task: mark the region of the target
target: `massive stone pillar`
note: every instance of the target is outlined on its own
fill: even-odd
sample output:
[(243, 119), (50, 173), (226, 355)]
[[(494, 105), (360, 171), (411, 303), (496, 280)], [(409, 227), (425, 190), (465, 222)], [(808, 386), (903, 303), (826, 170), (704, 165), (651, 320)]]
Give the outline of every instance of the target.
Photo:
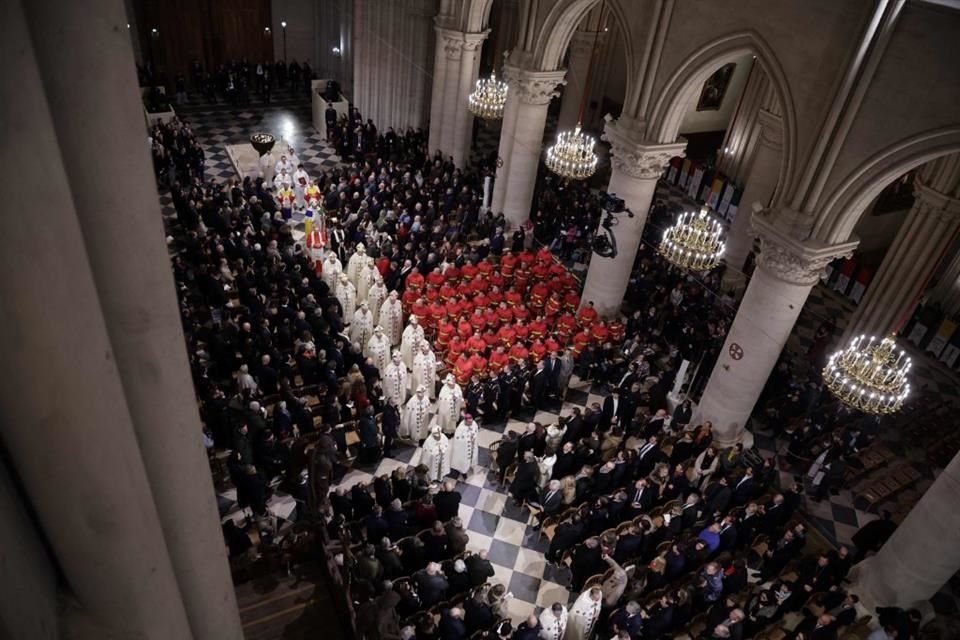
[(750, 223), (756, 202), (763, 208), (767, 207), (777, 187), (782, 157), (782, 118), (766, 110), (761, 110), (758, 115), (759, 137), (755, 146), (755, 154), (737, 212), (727, 237), (724, 259), (727, 265), (722, 284), (724, 290), (732, 289), (739, 293), (746, 285), (746, 278), (742, 270), (748, 256), (752, 249), (755, 236), (750, 230)]
[(914, 204), (869, 287), (845, 329), (844, 339), (861, 334), (881, 336), (899, 330), (912, 313), (913, 308), (960, 229), (960, 155), (956, 154), (939, 158), (926, 164), (918, 171)]
[(908, 608), (926, 602), (960, 569), (960, 547), (956, 543), (960, 530), (960, 469), (960, 454), (957, 454), (908, 514), (906, 518), (875, 556), (868, 558), (857, 566), (856, 584), (851, 590), (859, 594), (867, 606), (894, 606)]
[[(125, 388), (126, 384), (101, 297), (110, 295), (97, 280), (86, 238), (107, 230), (82, 227), (65, 158), (58, 143), (61, 133), (50, 111), (80, 109), (83, 117), (79, 126), (129, 145), (125, 158), (140, 155), (148, 173), (142, 126), (132, 135), (125, 127), (109, 132), (83, 106), (98, 98), (107, 118), (123, 108), (139, 120), (135, 77), (122, 0), (99, 1), (53, 9), (48, 2), (29, 3), (29, 21), (20, 2), (4, 2), (0, 24), (0, 54), (9, 66), (1, 81), (0, 121), (5, 122), (5, 140), (0, 149), (0, 162), (20, 169), (16, 188), (9, 190), (5, 204), (13, 214), (0, 216), (0, 231), (6, 246), (0, 257), (0, 345), (10, 374), (0, 386), (0, 437), (4, 451), (61, 573), (71, 615), (70, 638), (194, 639), (155, 501)], [(132, 172), (100, 175), (88, 189), (112, 190)], [(60, 90), (67, 74), (91, 82), (64, 101)], [(139, 203), (128, 201), (109, 209), (116, 216), (132, 215)], [(126, 68), (98, 65), (100, 47), (104, 57), (117, 55)], [(42, 226), (28, 223), (23, 217), (30, 211), (43, 212)], [(125, 90), (100, 93), (98, 84), (117, 81)], [(42, 73), (63, 56), (77, 56), (51, 73)], [(148, 319), (134, 315), (126, 319), (131, 332)], [(133, 238), (135, 253), (144, 234), (160, 231), (159, 223)], [(156, 350), (182, 349), (182, 342), (155, 344)], [(225, 561), (222, 539), (217, 548), (205, 550)], [(140, 195), (153, 198), (153, 215), (160, 218), (154, 191)], [(157, 373), (146, 368), (138, 374), (149, 382)], [(172, 400), (192, 404), (193, 394)], [(156, 293), (143, 287), (138, 297)], [(189, 381), (189, 370), (184, 367), (179, 374)], [(159, 383), (155, 391), (160, 396), (167, 390)], [(45, 55), (39, 64), (34, 47)]]
[(696, 421), (713, 421), (715, 442), (720, 446), (729, 446), (743, 439), (746, 424), (770, 374), (777, 362), (809, 293), (827, 264), (837, 256), (851, 254), (857, 242), (828, 246), (794, 239), (800, 234), (788, 232), (784, 219), (779, 224), (765, 216), (754, 216), (753, 226), (761, 239), (761, 250), (755, 270), (697, 409)]
[(592, 254), (582, 299), (582, 303), (592, 302), (600, 315), (606, 317), (613, 316), (619, 311), (641, 240), (641, 236), (654, 195), (657, 183), (665, 166), (672, 157), (683, 153), (686, 143), (663, 145), (646, 145), (638, 142), (621, 120), (606, 124), (604, 138), (612, 144), (612, 174), (606, 191), (623, 199), (628, 210), (633, 214), (632, 218), (626, 213), (618, 215), (612, 232), (617, 248), (617, 254), (614, 258)]
[(499, 153), (504, 165), (498, 169), (493, 198), (493, 208), (495, 212), (503, 211), (509, 224), (514, 227), (525, 224), (529, 217), (541, 154), (547, 110), (550, 100), (557, 95), (556, 89), (563, 81), (565, 71), (528, 71), (507, 65), (504, 71), (509, 88), (500, 142)]
[(453, 97), (453, 112), (451, 116), (455, 122), (451, 149), (454, 165), (458, 167), (464, 167), (469, 159), (474, 117), (468, 108), (468, 95), (474, 91), (478, 77), (481, 47), (489, 32), (481, 33), (464, 33), (459, 67), (458, 90)]
[(558, 120), (557, 131), (572, 130), (578, 122), (579, 116), (579, 109), (584, 92), (588, 87), (587, 83), (591, 56), (597, 33), (590, 31), (578, 30), (574, 32), (569, 45), (569, 53), (566, 80), (566, 84), (563, 90)]
[(945, 313), (950, 316), (960, 313), (960, 251), (957, 251), (953, 258), (941, 275), (939, 281), (932, 294), (932, 299), (940, 304)]
[(444, 144), (443, 133), (444, 133), (443, 122), (445, 111), (445, 102), (446, 78), (451, 66), (448, 60), (447, 50), (449, 42), (445, 34), (450, 32), (435, 24), (435, 44), (428, 137), (428, 148), (431, 155), (438, 151), (445, 152), (447, 148)]
[[(195, 639), (242, 638), (242, 634), (229, 567), (223, 555), (223, 541), (207, 457), (201, 441), (199, 415), (197, 411), (150, 160), (144, 148), (134, 142), (144, 134), (130, 46), (126, 39), (101, 35), (115, 20), (122, 21), (122, 0), (91, 0), (82, 6), (58, 7), (53, 0), (34, 0), (27, 9), (48, 101), (61, 107), (53, 110), (55, 131), (111, 345), (123, 383), (123, 390), (163, 530)], [(84, 73), (93, 67), (101, 71), (93, 76)]]

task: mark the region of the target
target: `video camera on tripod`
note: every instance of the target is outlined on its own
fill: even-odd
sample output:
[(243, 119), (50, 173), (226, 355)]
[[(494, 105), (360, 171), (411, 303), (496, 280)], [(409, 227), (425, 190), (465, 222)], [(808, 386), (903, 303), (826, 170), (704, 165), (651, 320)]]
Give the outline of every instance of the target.
[(603, 209), (606, 213), (601, 221), (600, 226), (595, 233), (591, 245), (593, 251), (597, 256), (605, 258), (615, 258), (618, 253), (616, 241), (612, 228), (619, 222), (616, 215), (626, 212), (629, 218), (633, 218), (634, 214), (626, 209), (624, 200), (611, 193), (600, 193)]

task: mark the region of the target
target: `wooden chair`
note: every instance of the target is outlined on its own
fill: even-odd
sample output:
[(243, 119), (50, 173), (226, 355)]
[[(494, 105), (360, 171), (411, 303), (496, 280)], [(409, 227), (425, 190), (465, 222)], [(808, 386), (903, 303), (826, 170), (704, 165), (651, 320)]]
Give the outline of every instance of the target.
[(602, 585), (604, 581), (604, 574), (596, 574), (587, 579), (584, 584), (583, 590), (589, 589), (595, 586), (598, 587)]
[(545, 537), (552, 542), (557, 527), (561, 521), (560, 516), (549, 516), (544, 519), (538, 532), (538, 541)]

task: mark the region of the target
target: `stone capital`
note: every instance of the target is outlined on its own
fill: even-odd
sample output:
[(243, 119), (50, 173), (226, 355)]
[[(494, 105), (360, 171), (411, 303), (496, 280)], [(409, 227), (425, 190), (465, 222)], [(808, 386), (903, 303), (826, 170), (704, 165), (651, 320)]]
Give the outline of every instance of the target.
[(461, 55), (464, 43), (464, 33), (459, 31), (448, 29), (437, 25), (435, 26), (436, 38), (436, 47), (442, 47), (447, 60), (459, 60)]
[(859, 243), (859, 239), (831, 245), (810, 238), (808, 233), (799, 232), (799, 229), (808, 227), (810, 223), (802, 219), (811, 217), (796, 212), (786, 211), (774, 212), (767, 210), (752, 214), (751, 226), (754, 232), (761, 238), (761, 251), (758, 257), (758, 266), (777, 278), (787, 283), (797, 285), (813, 285), (817, 282), (826, 266), (837, 257), (850, 257)]
[(686, 141), (669, 144), (646, 144), (639, 140), (632, 129), (625, 125), (630, 124), (612, 120), (607, 122), (602, 138), (611, 144), (611, 163), (613, 170), (637, 179), (658, 179), (666, 166), (673, 157), (684, 154)]
[(564, 77), (566, 72), (562, 70), (556, 71), (531, 71), (507, 65), (504, 69), (504, 75), (510, 89), (522, 103), (536, 105), (547, 105), (552, 98), (559, 96), (558, 87), (565, 83)]
[(914, 207), (920, 213), (937, 221), (951, 222), (955, 223), (960, 222), (960, 200), (949, 196), (927, 186), (918, 179), (915, 184), (915, 199)]
[(462, 48), (466, 51), (476, 51), (480, 49), (490, 33), (489, 29), (482, 32), (472, 33), (466, 32), (462, 34), (463, 40)]

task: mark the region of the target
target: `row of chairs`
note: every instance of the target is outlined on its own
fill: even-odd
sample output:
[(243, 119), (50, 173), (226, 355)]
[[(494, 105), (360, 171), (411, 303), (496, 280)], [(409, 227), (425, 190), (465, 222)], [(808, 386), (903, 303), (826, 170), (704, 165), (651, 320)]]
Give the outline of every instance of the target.
[(887, 470), (881, 475), (870, 480), (854, 490), (854, 498), (859, 497), (867, 501), (871, 507), (878, 503), (891, 499), (897, 494), (904, 490), (913, 486), (923, 477), (910, 462), (903, 462)]

